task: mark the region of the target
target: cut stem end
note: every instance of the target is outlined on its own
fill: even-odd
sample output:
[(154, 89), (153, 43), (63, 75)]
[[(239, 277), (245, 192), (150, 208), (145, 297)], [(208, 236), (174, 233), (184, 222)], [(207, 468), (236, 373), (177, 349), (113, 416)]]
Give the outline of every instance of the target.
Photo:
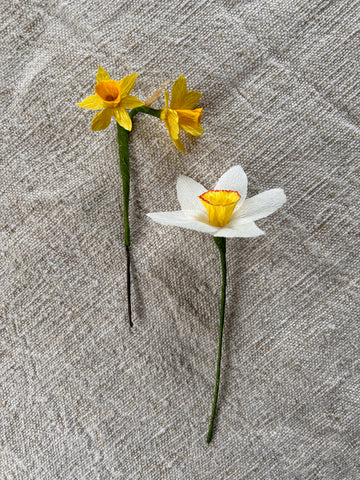
[(128, 311), (128, 315), (130, 328), (133, 327), (132, 317), (131, 300), (131, 280), (130, 261), (131, 261), (130, 254), (130, 246), (126, 244), (127, 269), (127, 295)]

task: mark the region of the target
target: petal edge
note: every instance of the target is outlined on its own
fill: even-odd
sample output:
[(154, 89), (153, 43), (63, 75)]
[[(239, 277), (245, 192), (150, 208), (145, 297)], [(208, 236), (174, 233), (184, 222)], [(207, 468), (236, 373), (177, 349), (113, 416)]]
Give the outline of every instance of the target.
[(151, 219), (160, 224), (168, 226), (175, 226), (200, 232), (204, 233), (208, 233), (214, 235), (218, 232), (218, 228), (202, 222), (196, 220), (192, 218), (183, 211), (173, 211), (171, 212), (152, 212), (147, 214)]
[(192, 210), (196, 212), (203, 212), (204, 208), (201, 203), (200, 199), (198, 197), (207, 190), (202, 185), (191, 178), (184, 175), (180, 175), (177, 180), (176, 188), (177, 192), (177, 197), (180, 204), (182, 210)]
[(247, 177), (243, 169), (240, 165), (235, 165), (225, 172), (220, 178), (213, 189), (218, 190), (233, 190), (238, 192), (241, 196), (237, 206), (239, 206), (243, 203), (246, 197), (247, 193)]
[(235, 218), (243, 219), (256, 220), (269, 216), (281, 207), (286, 201), (286, 196), (282, 188), (276, 188), (262, 192), (244, 201), (239, 210), (234, 213)]

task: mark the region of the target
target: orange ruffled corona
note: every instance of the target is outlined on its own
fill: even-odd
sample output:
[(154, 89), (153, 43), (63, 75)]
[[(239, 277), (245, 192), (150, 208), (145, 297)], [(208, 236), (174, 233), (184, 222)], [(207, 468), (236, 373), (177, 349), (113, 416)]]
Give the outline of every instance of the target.
[(125, 129), (129, 131), (132, 129), (132, 122), (126, 110), (138, 107), (145, 104), (134, 96), (129, 94), (133, 88), (137, 77), (136, 73), (129, 75), (118, 81), (112, 80), (107, 72), (99, 65), (96, 77), (95, 94), (86, 98), (81, 102), (76, 105), (82, 108), (93, 110), (102, 110), (93, 117), (91, 128), (93, 130), (103, 130), (109, 125), (112, 117)]
[(169, 134), (175, 145), (183, 154), (185, 150), (180, 138), (179, 131), (180, 129), (185, 131), (194, 136), (199, 136), (204, 132), (203, 128), (200, 124), (203, 109), (201, 108), (194, 109), (202, 95), (200, 92), (187, 90), (186, 80), (183, 74), (174, 82), (172, 89), (170, 107), (168, 106), (169, 102), (169, 92), (165, 92), (165, 107), (161, 113), (161, 118), (164, 122), (168, 130)]
[(217, 227), (223, 227), (228, 224), (235, 207), (241, 196), (237, 191), (227, 190), (210, 190), (199, 196), (199, 198), (206, 209), (209, 217), (210, 224)]

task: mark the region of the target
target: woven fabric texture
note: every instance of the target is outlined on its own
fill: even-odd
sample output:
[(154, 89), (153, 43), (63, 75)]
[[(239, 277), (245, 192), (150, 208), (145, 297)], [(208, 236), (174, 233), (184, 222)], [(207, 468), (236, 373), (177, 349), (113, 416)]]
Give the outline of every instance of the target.
[[(318, 480), (356, 480), (360, 478), (359, 269), (359, 240), (360, 4), (358, 0), (123, 1), (97, 0), (3, 1), (1, 11), (1, 54), (0, 297), (0, 480)], [(277, 213), (256, 223), (267, 233), (264, 237), (228, 240), (228, 285), (220, 392), (213, 441), (205, 444), (214, 391), (218, 335), (221, 279), (220, 256), (210, 235), (154, 224), (145, 213), (178, 209), (175, 186), (178, 175), (185, 173), (210, 189), (223, 172), (240, 163), (249, 177), (249, 196), (274, 187), (283, 187), (289, 201)], [(106, 131), (90, 132), (92, 113), (74, 105), (92, 93), (99, 63), (116, 79), (138, 72), (133, 94), (145, 100), (165, 81), (185, 74), (189, 88), (202, 91), (204, 134), (198, 139), (184, 133), (185, 156), (176, 150), (161, 119), (137, 115), (130, 141), (133, 330), (127, 324), (126, 259), (123, 243), (122, 194), (114, 119)], [(153, 106), (163, 108), (163, 96)]]

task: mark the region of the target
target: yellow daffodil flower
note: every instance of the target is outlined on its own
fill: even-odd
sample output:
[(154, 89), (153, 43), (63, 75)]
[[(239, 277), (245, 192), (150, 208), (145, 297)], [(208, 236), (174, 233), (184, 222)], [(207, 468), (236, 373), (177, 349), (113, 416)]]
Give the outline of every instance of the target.
[(169, 100), (169, 92), (165, 92), (165, 107), (161, 113), (161, 118), (164, 122), (175, 145), (182, 153), (186, 153), (184, 147), (180, 139), (179, 130), (183, 130), (194, 136), (200, 136), (204, 131), (200, 123), (202, 115), (202, 108), (193, 109), (198, 102), (202, 95), (200, 92), (187, 90), (186, 80), (183, 74), (173, 83), (170, 106), (168, 108)]
[(119, 81), (112, 80), (107, 72), (99, 65), (96, 77), (95, 94), (86, 98), (81, 102), (76, 105), (82, 108), (93, 110), (102, 110), (93, 117), (91, 128), (93, 130), (102, 130), (108, 127), (113, 115), (116, 121), (125, 129), (129, 131), (132, 129), (132, 122), (126, 110), (138, 107), (145, 104), (134, 96), (129, 94), (133, 88), (137, 76), (137, 72), (129, 75)]

